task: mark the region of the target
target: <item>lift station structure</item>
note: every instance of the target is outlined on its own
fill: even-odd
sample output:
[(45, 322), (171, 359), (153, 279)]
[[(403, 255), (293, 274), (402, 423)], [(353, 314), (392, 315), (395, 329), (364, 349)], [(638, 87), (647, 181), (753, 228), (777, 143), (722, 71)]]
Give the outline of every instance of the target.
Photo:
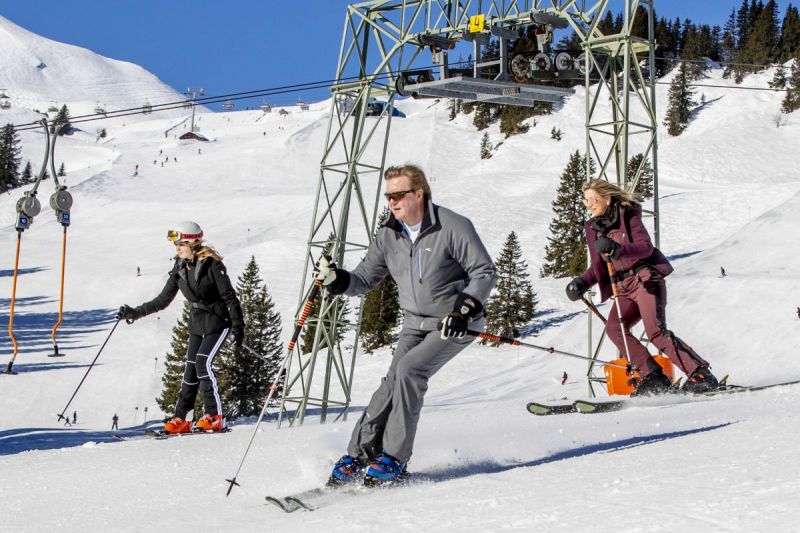
[[(313, 286), (312, 267), (323, 252), (331, 255), (337, 264), (351, 268), (362, 258), (375, 233), (378, 216), (383, 207), (381, 193), (394, 105), (397, 96), (456, 98), (466, 101), (532, 106), (537, 102), (557, 102), (574, 91), (551, 82), (578, 74), (583, 80), (586, 100), (585, 143), (587, 177), (591, 157), (597, 164), (597, 175), (633, 191), (643, 168), (628, 169), (632, 142), (653, 167), (655, 241), (658, 246), (658, 174), (655, 96), (654, 0), (372, 0), (347, 6), (325, 143), (322, 155), (298, 304), (297, 321)], [(319, 413), (322, 424), (330, 414), (345, 420), (350, 405), (355, 361), (358, 349), (360, 316), (348, 311), (343, 298), (322, 293), (308, 318), (306, 341), (297, 343), (287, 363), (279, 420), (301, 425), (310, 407)], [(551, 48), (554, 29), (571, 28), (578, 36), (582, 49), (576, 57)], [(623, 26), (619, 33), (605, 36), (597, 26), (611, 6), (622, 10)], [(450, 64), (449, 53), (465, 43), (472, 48), (472, 65)], [(383, 115), (367, 118), (368, 101), (379, 96), (387, 100)], [(536, 38), (536, 49), (519, 52), (513, 45), (527, 31)], [(633, 35), (635, 17), (646, 17), (647, 36)], [(500, 55), (485, 59), (484, 49), (494, 39)], [(589, 365), (589, 389), (601, 379)], [(589, 355), (596, 355), (600, 346), (593, 350), (590, 321)]]

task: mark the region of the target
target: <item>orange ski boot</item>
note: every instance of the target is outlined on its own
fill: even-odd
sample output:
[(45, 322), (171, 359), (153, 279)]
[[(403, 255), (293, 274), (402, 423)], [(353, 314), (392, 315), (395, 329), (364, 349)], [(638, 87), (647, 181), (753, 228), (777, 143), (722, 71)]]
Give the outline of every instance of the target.
[(195, 423), (195, 428), (200, 431), (209, 432), (222, 431), (224, 428), (224, 418), (220, 415), (214, 415), (206, 414)]
[(187, 420), (177, 417), (175, 417), (164, 424), (164, 431), (171, 434), (187, 433), (191, 433), (191, 422)]

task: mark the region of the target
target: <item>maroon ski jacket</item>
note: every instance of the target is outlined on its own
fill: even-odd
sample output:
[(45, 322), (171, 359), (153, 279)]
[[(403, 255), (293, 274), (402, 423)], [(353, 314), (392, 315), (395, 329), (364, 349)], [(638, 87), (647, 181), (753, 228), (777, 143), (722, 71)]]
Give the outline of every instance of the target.
[[(612, 260), (612, 266), (617, 274), (644, 267), (653, 267), (664, 276), (668, 275), (674, 270), (665, 256), (652, 243), (649, 235), (641, 220), (641, 206), (635, 203), (628, 206), (613, 203), (610, 209), (618, 209), (618, 216), (619, 224), (607, 231), (606, 236), (621, 246), (619, 258)], [(597, 283), (600, 288), (601, 301), (607, 300), (612, 294), (611, 285), (606, 263), (597, 252), (594, 243), (602, 234), (592, 226), (591, 220), (585, 223), (584, 227), (590, 254), (590, 267), (579, 277), (590, 287)]]

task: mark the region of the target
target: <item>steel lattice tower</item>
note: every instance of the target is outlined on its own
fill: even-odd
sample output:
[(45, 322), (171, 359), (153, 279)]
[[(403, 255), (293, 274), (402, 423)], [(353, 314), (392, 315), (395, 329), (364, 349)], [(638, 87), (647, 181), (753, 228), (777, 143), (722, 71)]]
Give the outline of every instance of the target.
[[(476, 101), (532, 106), (535, 101), (555, 101), (571, 91), (509, 81), (507, 65), (507, 43), (519, 30), (543, 20), (563, 20), (577, 32), (583, 46), (586, 98), (586, 154), (599, 162), (599, 175), (633, 189), (642, 170), (637, 168), (627, 184), (629, 143), (636, 138), (643, 138), (645, 160), (650, 158), (654, 173), (656, 240), (658, 244), (657, 180), (653, 0), (618, 0), (624, 7), (622, 32), (604, 36), (597, 26), (609, 7), (610, 0), (374, 0), (349, 5), (346, 12), (328, 124), (302, 278), (303, 288), (298, 300), (298, 314), (312, 286), (311, 268), (324, 250), (339, 264), (352, 267), (370, 245), (381, 206), (381, 191), (394, 103), (398, 91), (425, 96), (453, 97)], [(346, 317), (343, 300), (323, 294), (307, 324), (316, 328), (312, 346), (304, 353), (300, 342), (289, 360), (279, 419), (302, 424), (309, 407), (319, 408), (321, 422), (325, 422), (330, 408), (338, 410), (337, 419), (346, 417), (351, 397), (360, 317)], [(461, 40), (473, 43), (476, 58), (480, 58), (480, 48), (493, 36), (500, 39), (500, 60), (492, 63), (500, 73), (482, 77), (484, 65), (476, 61), (470, 76), (453, 76), (447, 60), (447, 48)], [(638, 10), (648, 14), (648, 37), (632, 36), (633, 19)], [(439, 80), (414, 68), (431, 49)], [(379, 117), (367, 117), (368, 105), (378, 96), (388, 99)], [(598, 103), (604, 96), (611, 100), (611, 114), (601, 112)], [(343, 336), (339, 332), (354, 331), (355, 336)]]

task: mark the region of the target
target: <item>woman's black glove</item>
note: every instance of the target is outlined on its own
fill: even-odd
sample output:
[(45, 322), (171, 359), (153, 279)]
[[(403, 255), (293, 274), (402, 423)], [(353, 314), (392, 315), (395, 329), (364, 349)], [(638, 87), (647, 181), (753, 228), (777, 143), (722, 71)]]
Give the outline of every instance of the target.
[(232, 326), (231, 330), (233, 337), (234, 343), (237, 348), (241, 348), (243, 344), (244, 340), (244, 325), (236, 325)]
[(621, 247), (614, 241), (606, 236), (603, 236), (595, 241), (595, 248), (598, 253), (607, 255), (611, 259), (618, 259), (621, 251)]
[(583, 279), (579, 277), (575, 277), (566, 287), (566, 293), (568, 297), (571, 301), (576, 301), (581, 298), (588, 288), (586, 284)]
[(135, 321), (145, 316), (144, 312), (141, 307), (133, 308), (125, 304), (120, 307), (116, 315), (117, 320)]

